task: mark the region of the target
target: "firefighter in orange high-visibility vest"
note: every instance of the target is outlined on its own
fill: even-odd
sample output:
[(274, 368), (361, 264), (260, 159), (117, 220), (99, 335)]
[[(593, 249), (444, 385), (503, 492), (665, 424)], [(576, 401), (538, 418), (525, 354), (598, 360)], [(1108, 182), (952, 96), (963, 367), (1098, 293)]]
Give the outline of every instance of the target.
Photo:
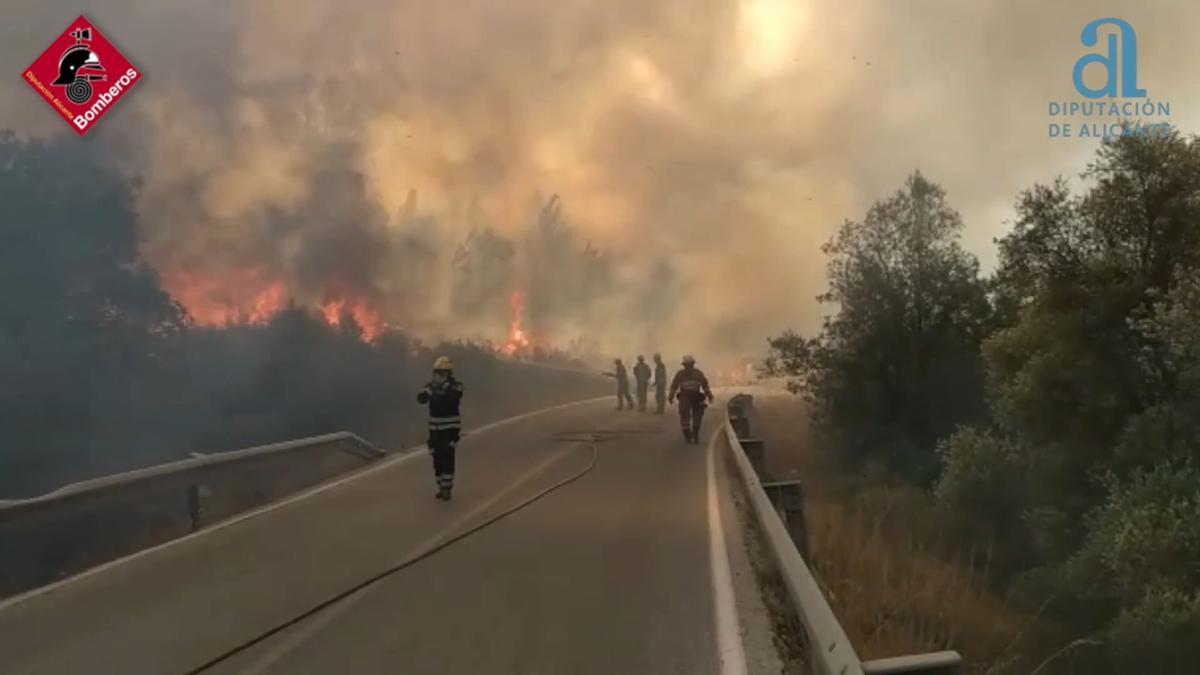
[(673, 401), (677, 396), (681, 427), (686, 442), (695, 444), (699, 442), (699, 433), (705, 409), (708, 403), (712, 402), (714, 398), (707, 380), (703, 372), (696, 368), (694, 358), (686, 354), (682, 360), (683, 368), (676, 373), (671, 384), (668, 400)]

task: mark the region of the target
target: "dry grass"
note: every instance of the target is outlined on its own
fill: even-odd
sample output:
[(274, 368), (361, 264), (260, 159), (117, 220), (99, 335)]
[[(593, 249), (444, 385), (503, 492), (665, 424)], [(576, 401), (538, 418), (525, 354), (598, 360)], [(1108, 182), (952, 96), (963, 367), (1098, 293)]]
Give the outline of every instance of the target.
[(962, 652), (969, 664), (968, 672), (999, 674), (1029, 673), (1045, 650), (1045, 630), (1031, 613), (1014, 609), (989, 590), (985, 581), (987, 560), (965, 553), (955, 559), (952, 544), (944, 539), (945, 528), (932, 527), (940, 516), (923, 495), (894, 487), (871, 487), (854, 501), (812, 496), (806, 503), (813, 564), (834, 608), (863, 658), (876, 658), (952, 648)]
[(967, 672), (991, 675), (1029, 674), (1062, 641), (1034, 610), (1014, 607), (987, 585), (989, 552), (969, 550), (953, 535), (952, 516), (938, 508), (929, 495), (907, 486), (892, 484), (881, 476), (847, 476), (832, 469), (811, 447), (794, 398), (757, 400), (756, 435), (766, 439), (770, 471), (776, 476), (799, 476), (804, 483), (811, 561), (830, 601), (861, 657), (869, 659), (953, 648), (963, 654)]

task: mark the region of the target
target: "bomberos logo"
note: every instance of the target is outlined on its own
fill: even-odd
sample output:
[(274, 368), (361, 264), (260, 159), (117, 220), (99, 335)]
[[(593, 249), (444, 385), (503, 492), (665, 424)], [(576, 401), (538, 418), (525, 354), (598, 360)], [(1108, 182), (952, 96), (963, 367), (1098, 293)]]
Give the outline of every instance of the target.
[(82, 136), (89, 132), (100, 119), (140, 80), (141, 74), (95, 27), (86, 17), (81, 15), (43, 52), (25, 72), (24, 78), (31, 87)]

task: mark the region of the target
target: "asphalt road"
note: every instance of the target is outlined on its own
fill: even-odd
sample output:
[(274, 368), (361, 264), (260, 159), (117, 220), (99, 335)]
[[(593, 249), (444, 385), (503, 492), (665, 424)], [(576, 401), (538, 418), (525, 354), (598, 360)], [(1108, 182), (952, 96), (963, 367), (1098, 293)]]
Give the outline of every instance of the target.
[[(458, 483), (453, 503), (435, 501), (431, 465), (426, 453), (385, 461), (359, 475), (259, 514), (155, 549), (35, 595), (0, 604), (0, 673), (180, 675), (271, 627), (586, 468), (592, 456), (588, 444), (567, 440), (593, 431), (607, 431), (592, 472), (530, 506), (220, 663), (205, 673), (409, 673), (557, 675), (668, 673), (731, 675), (779, 670), (771, 653), (769, 629), (745, 555), (736, 514), (731, 512), (725, 464), (708, 445), (683, 445), (676, 417), (613, 411), (608, 400), (563, 408), (498, 425), (467, 436), (460, 450)], [(709, 440), (720, 425), (719, 407), (710, 410), (702, 438)]]

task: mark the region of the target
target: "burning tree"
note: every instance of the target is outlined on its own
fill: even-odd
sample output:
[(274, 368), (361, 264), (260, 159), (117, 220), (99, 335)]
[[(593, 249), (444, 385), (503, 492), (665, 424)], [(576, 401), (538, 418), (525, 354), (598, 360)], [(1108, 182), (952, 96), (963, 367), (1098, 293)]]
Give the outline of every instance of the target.
[(526, 311), (526, 303), (525, 294), (517, 289), (510, 297), (510, 307), (512, 311), (512, 317), (509, 327), (508, 339), (501, 349), (502, 353), (511, 357), (523, 355), (531, 347), (531, 340), (524, 326)]

